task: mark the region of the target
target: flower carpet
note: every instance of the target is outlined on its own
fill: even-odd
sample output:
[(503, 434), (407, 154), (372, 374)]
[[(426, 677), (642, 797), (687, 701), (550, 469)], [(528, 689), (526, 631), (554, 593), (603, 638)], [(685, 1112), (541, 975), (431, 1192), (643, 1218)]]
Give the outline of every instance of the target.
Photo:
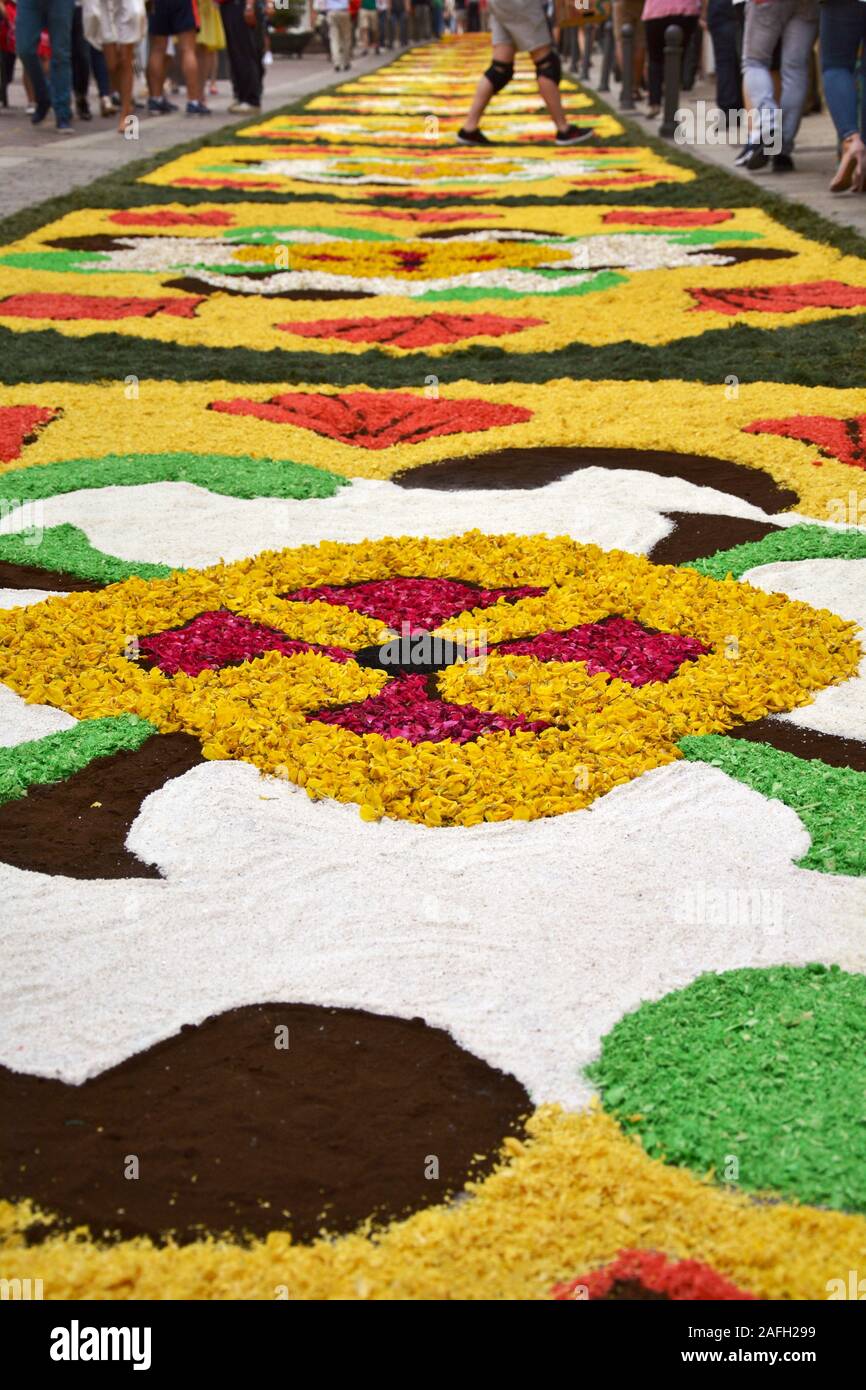
[(568, 117), (593, 133), (579, 148), (555, 147), (526, 60), (489, 112), (490, 151), (459, 147), (453, 138), (487, 55), (473, 36), (420, 48), (292, 108), (138, 165), (0, 227), (0, 877), (7, 927), (2, 988), (0, 1222), (4, 1277), (42, 1277), (47, 1298), (825, 1299), (866, 1248), (866, 656), (866, 372), (862, 360), (866, 246), (855, 237), (643, 137), (571, 81), (562, 86)]

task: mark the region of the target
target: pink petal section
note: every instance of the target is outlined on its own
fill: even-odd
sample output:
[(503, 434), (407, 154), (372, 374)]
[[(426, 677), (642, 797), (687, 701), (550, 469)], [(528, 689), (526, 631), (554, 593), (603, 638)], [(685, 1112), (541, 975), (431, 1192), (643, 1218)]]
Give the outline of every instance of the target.
[(496, 652), (533, 656), (542, 661), (585, 662), (591, 675), (604, 672), (637, 687), (655, 681), (668, 681), (684, 661), (695, 659), (711, 650), (696, 639), (671, 633), (651, 632), (638, 623), (620, 616), (614, 616), (598, 622), (585, 624), (563, 631), (548, 631), (534, 637), (497, 644)]

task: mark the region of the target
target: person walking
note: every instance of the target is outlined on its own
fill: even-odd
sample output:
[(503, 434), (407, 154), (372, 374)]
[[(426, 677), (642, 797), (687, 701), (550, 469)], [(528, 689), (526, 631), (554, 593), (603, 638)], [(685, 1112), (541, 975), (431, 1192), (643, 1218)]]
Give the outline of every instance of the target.
[[(748, 147), (736, 160), (743, 168), (756, 171), (767, 165), (771, 158), (773, 173), (786, 173), (794, 170), (792, 154), (808, 91), (812, 51), (818, 28), (818, 0), (747, 0), (743, 49), (743, 82), (745, 99), (753, 114), (752, 133)], [(773, 51), (781, 40), (781, 132), (776, 128), (779, 116), (771, 70)]]
[(550, 30), (541, 0), (491, 0), (490, 8), (491, 18), (492, 62), (479, 81), (467, 118), (456, 137), (461, 143), (488, 147), (492, 142), (480, 131), (480, 119), (493, 96), (510, 82), (514, 74), (514, 58), (518, 51), (528, 51), (535, 65), (538, 89), (556, 128), (555, 139), (557, 144), (570, 145), (592, 138), (592, 129), (581, 130), (566, 119), (559, 90), (562, 69), (559, 55), (553, 46)]
[(726, 123), (733, 128), (737, 128), (742, 102), (742, 85), (741, 74), (743, 27), (745, 12), (745, 0), (708, 0), (706, 25), (711, 38), (716, 74), (716, 105), (725, 115)]
[(327, 12), (329, 39), (331, 56), (335, 71), (347, 70), (351, 67), (352, 27), (349, 0), (327, 0)]
[(232, 114), (246, 114), (261, 110), (262, 94), (262, 53), (257, 37), (261, 19), (253, 0), (220, 0), (220, 15), (222, 19), (235, 98), (227, 110)]
[[(866, 4), (861, 0), (825, 0), (820, 9), (820, 34), (821, 62), (824, 92), (840, 145), (840, 162), (830, 187), (831, 193), (866, 192), (866, 100), (862, 88), (862, 75), (866, 66)], [(858, 96), (856, 73), (859, 59), (861, 78), (861, 97), (858, 123)]]
[(670, 26), (677, 26), (682, 32), (682, 52), (683, 58), (697, 28), (705, 0), (645, 0), (642, 16), (648, 54), (649, 88), (647, 117), (654, 118), (660, 114), (663, 90), (664, 70), (665, 30)]
[[(74, 0), (18, 0), (15, 18), (15, 33), (17, 52), (33, 89), (35, 108), (30, 119), (35, 126), (41, 124), (53, 108), (58, 133), (67, 134), (73, 133), (71, 103), (72, 93), (71, 46)], [(42, 30), (47, 30), (50, 41), (50, 74), (47, 82), (38, 51)]]
[(167, 60), (168, 37), (173, 37), (187, 92), (187, 115), (210, 115), (209, 111), (202, 99), (201, 83), (196, 55), (196, 38), (199, 22), (195, 0), (154, 0), (149, 18), (149, 36), (150, 48), (147, 67), (147, 80), (149, 93), (148, 110), (150, 114), (161, 115), (178, 109), (164, 95)]
[(135, 46), (140, 43), (147, 30), (147, 18), (144, 0), (83, 0), (83, 29), (86, 40), (95, 48), (103, 52), (107, 63), (113, 90), (120, 95), (117, 129), (122, 136), (128, 133), (127, 121), (133, 111), (133, 54)]
[(378, 38), (378, 21), (376, 0), (361, 0), (361, 6), (358, 18), (357, 40), (360, 49), (359, 56), (363, 57), (368, 55), (372, 49), (377, 55), (379, 51)]
[(390, 27), (391, 41), (393, 45), (404, 48), (408, 47), (408, 22), (406, 0), (391, 0), (390, 13), (391, 26)]

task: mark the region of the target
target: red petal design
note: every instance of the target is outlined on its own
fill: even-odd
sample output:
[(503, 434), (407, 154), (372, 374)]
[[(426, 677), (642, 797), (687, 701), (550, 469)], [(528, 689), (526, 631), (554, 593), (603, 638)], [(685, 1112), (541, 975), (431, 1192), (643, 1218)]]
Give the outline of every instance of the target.
[(811, 307), (840, 309), (866, 306), (866, 287), (848, 285), (838, 281), (824, 281), (785, 285), (762, 286), (737, 289), (689, 289), (696, 302), (695, 308), (704, 311), (711, 311), (731, 316), (741, 312), (788, 313)]
[(497, 652), (533, 656), (542, 661), (584, 661), (591, 675), (605, 672), (636, 687), (655, 681), (668, 681), (684, 661), (695, 659), (711, 650), (696, 639), (670, 633), (650, 632), (638, 623), (620, 616), (615, 616), (598, 622), (581, 625), (562, 632), (548, 631), (532, 638), (505, 642), (497, 645)]
[(10, 462), (20, 457), (23, 446), (31, 441), (38, 430), (50, 422), (59, 412), (54, 408), (29, 405), (0, 407), (0, 462)]
[(415, 348), (454, 342), (480, 335), (499, 337), (542, 324), (543, 320), (535, 318), (510, 318), (489, 314), (468, 315), (438, 313), (419, 316), (399, 316), (346, 318), (277, 324), (281, 330), (312, 338), (332, 338), (361, 343), (385, 343), (404, 348)]
[(854, 467), (866, 468), (866, 414), (844, 419), (825, 416), (795, 416), (782, 419), (759, 420), (744, 427), (745, 432), (757, 434), (767, 433), (798, 440), (815, 445), (826, 458), (834, 459)]
[(109, 221), (121, 226), (147, 226), (166, 227), (183, 225), (232, 226), (235, 219), (232, 213), (216, 209), (201, 211), (193, 211), (181, 212), (169, 209), (148, 212), (131, 210), (116, 211), (110, 214)]
[(713, 210), (705, 209), (660, 209), (656, 211), (621, 209), (606, 213), (602, 219), (605, 224), (641, 225), (677, 228), (712, 226), (730, 220), (734, 215), (732, 211), (724, 209)]
[(402, 443), (411, 444), (438, 436), (467, 432), (474, 433), (500, 426), (528, 421), (533, 413), (522, 407), (498, 404), (478, 399), (433, 399), (398, 391), (355, 391), (339, 394), (288, 392), (264, 402), (243, 398), (211, 403), (210, 409), (235, 415), (250, 416), (280, 424), (294, 425), (352, 446), (380, 450)]
[(182, 627), (148, 635), (139, 640), (139, 652), (168, 676), (181, 672), (195, 677), (206, 669), (216, 670), (225, 666), (251, 660), (270, 651), (277, 651), (288, 656), (306, 652), (318, 652), (341, 664), (352, 658), (353, 653), (339, 648), (290, 639), (281, 633), (226, 610), (201, 613)]
[(636, 1285), (674, 1301), (704, 1301), (713, 1300), (734, 1301), (751, 1300), (755, 1296), (738, 1287), (705, 1264), (694, 1260), (675, 1260), (653, 1250), (620, 1250), (612, 1263), (567, 1283), (556, 1285), (552, 1291), (554, 1299), (560, 1301), (573, 1300), (580, 1289), (586, 1289), (589, 1300), (606, 1298), (617, 1284)]
[(148, 298), (41, 293), (29, 293), (10, 296), (0, 301), (0, 316), (68, 321), (77, 319), (114, 320), (136, 317), (151, 317), (160, 313), (183, 318), (193, 318), (197, 307), (203, 300), (203, 296)]
[(416, 630), (430, 630), (451, 616), (467, 610), (490, 607), (502, 599), (512, 603), (526, 597), (539, 596), (546, 591), (542, 588), (525, 586), (487, 590), (468, 583), (447, 579), (405, 577), (399, 576), (389, 579), (363, 582), (342, 586), (325, 585), (314, 588), (302, 588), (280, 596), (290, 601), (305, 602), (321, 601), (346, 607), (379, 620), (389, 627), (399, 629), (404, 621)]
[(433, 698), (427, 692), (426, 678), (422, 675), (409, 675), (392, 681), (375, 696), (334, 710), (324, 709), (308, 715), (306, 719), (339, 726), (359, 735), (376, 733), (386, 738), (404, 738), (411, 743), (451, 741), (463, 744), (486, 732), (509, 731), (520, 729), (539, 731), (548, 726), (539, 721), (531, 722), (519, 717), (507, 717), (482, 711), (470, 705), (459, 705)]

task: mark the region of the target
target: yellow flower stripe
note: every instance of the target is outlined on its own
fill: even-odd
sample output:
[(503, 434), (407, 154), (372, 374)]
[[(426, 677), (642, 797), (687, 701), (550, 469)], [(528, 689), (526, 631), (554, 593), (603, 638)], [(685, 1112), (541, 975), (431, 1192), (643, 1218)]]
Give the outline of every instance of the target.
[[(336, 350), (359, 354), (370, 349), (370, 343), (310, 337), (289, 331), (292, 323), (359, 317), (424, 316), (432, 311), (462, 314), (483, 312), (542, 321), (502, 337), (479, 334), (457, 341), (457, 348), (491, 343), (508, 352), (551, 351), (578, 340), (593, 346), (628, 340), (655, 346), (739, 323), (766, 329), (811, 322), (866, 310), (811, 307), (784, 313), (743, 311), (731, 315), (697, 308), (691, 289), (725, 290), (831, 280), (866, 288), (866, 261), (801, 237), (757, 210), (745, 209), (722, 229), (751, 236), (743, 244), (788, 251), (788, 259), (747, 261), (739, 264), (617, 271), (622, 283), (581, 295), (526, 294), (516, 298), (499, 298), (496, 285), (470, 301), (442, 294), (433, 302), (390, 293), (369, 300), (287, 301), (276, 296), (209, 294), (189, 319), (164, 314), (115, 320), (24, 318), (4, 312), (3, 298), (31, 293), (184, 298), (191, 292), (170, 287), (179, 270), (66, 272), (0, 263), (0, 324), (25, 332), (52, 328), (74, 339), (108, 331), (126, 336), (200, 346), (273, 348), (327, 354)], [(479, 243), (422, 240), (431, 224), (397, 221), (373, 214), (358, 220), (329, 204), (298, 205), (290, 210), (280, 205), (229, 205), (237, 227), (354, 228), (385, 233), (426, 254), (422, 268), (396, 271), (390, 249), (393, 243), (337, 240), (328, 245), (237, 246), (235, 265), (333, 273), (348, 277), (396, 277), (405, 279), (407, 290), (419, 282), (472, 274)], [(611, 208), (496, 208), (496, 221), (480, 225), (592, 236), (630, 235), (641, 245), (641, 232), (604, 221)], [(116, 226), (107, 210), (73, 212), (5, 249), (11, 258), (44, 252), (58, 239), (100, 235), (141, 236), (159, 229)], [(495, 271), (568, 263), (575, 245), (545, 246), (506, 240), (484, 245), (492, 260), (482, 268)], [(173, 239), (203, 238), (223, 244), (223, 228), (185, 224), (163, 230)], [(392, 355), (446, 356), (456, 346), (445, 343), (410, 349), (385, 345), (380, 350)], [(459, 232), (470, 209), (454, 210), (453, 230)], [(326, 265), (317, 258), (323, 250), (333, 259)], [(719, 251), (739, 242), (719, 242)]]
[(372, 1237), (361, 1233), (308, 1246), (292, 1245), (289, 1235), (277, 1233), (248, 1247), (213, 1241), (157, 1248), (141, 1238), (105, 1248), (88, 1239), (55, 1236), (28, 1249), (16, 1232), (25, 1225), (31, 1211), (0, 1203), (0, 1235), (7, 1232), (3, 1267), (6, 1278), (43, 1278), (46, 1299), (544, 1300), (554, 1285), (608, 1263), (622, 1248), (637, 1247), (703, 1261), (760, 1299), (826, 1299), (828, 1281), (862, 1264), (866, 1225), (863, 1217), (785, 1204), (756, 1202), (651, 1159), (599, 1109), (570, 1114), (546, 1105), (530, 1117), (528, 1141), (506, 1140), (506, 1160), (489, 1178), (472, 1186), (473, 1200), (424, 1210)]
[[(384, 139), (396, 145), (432, 145), (438, 140), (453, 141), (465, 115), (465, 110), (436, 115), (429, 102), (416, 113), (372, 114), (363, 116), (337, 112), (312, 116), (277, 116), (237, 131), (243, 138), (291, 141), (309, 141), (319, 145), (354, 143), (365, 137), (371, 140)], [(533, 108), (523, 112), (486, 116), (485, 127), (499, 143), (511, 141), (518, 147), (529, 138), (550, 141), (551, 121), (537, 101)], [(591, 104), (586, 98), (579, 100), (564, 100), (564, 109), (583, 126), (590, 125), (597, 139), (610, 139), (624, 134), (624, 127), (615, 117), (602, 113), (588, 118), (584, 109)], [(430, 122), (431, 114), (436, 124)]]
[[(762, 383), (741, 384), (732, 398), (723, 383), (728, 364), (721, 363), (719, 384), (555, 380), (538, 386), (515, 383), (484, 385), (466, 380), (439, 386), (440, 399), (478, 399), (529, 408), (533, 417), (527, 422), (373, 450), (350, 446), (297, 427), (208, 410), (212, 401), (239, 398), (266, 401), (287, 391), (284, 380), (271, 383), (143, 381), (85, 386), (54, 382), (0, 388), (0, 405), (35, 404), (60, 408), (62, 415), (43, 429), (11, 467), (140, 450), (143, 438), (152, 453), (186, 451), (288, 458), (354, 477), (387, 478), (399, 471), (439, 459), (480, 455), (500, 449), (570, 446), (678, 451), (719, 457), (766, 470), (780, 485), (794, 489), (800, 496), (799, 512), (823, 520), (833, 520), (857, 480), (853, 468), (826, 458), (815, 468), (816, 448), (795, 440), (743, 431), (754, 420), (798, 414), (852, 417), (862, 412), (863, 392)], [(314, 380), (293, 386), (291, 390), (318, 392), (334, 390)], [(359, 384), (343, 390), (366, 390)]]
[[(609, 189), (634, 187), (630, 175), (648, 176), (642, 187), (658, 183), (688, 183), (696, 177), (691, 170), (672, 164), (645, 147), (613, 146), (607, 154), (590, 147), (581, 148), (579, 158), (583, 172), (555, 177), (541, 173), (535, 177), (519, 176), (541, 160), (568, 167), (569, 154), (554, 147), (508, 146), (494, 182), (478, 173), (477, 155), (456, 145), (448, 160), (430, 158), (431, 152), (420, 149), (386, 158), (380, 146), (353, 145), (351, 155), (341, 155), (323, 150), (294, 148), (290, 154), (281, 154), (279, 145), (268, 144), (203, 147), (189, 152), (142, 176), (139, 182), (161, 186), (261, 188), (265, 193), (323, 193), (341, 200), (365, 200), (375, 193), (424, 188), (452, 194), (475, 193), (479, 203), (500, 200), (510, 188), (516, 196), (560, 197), (571, 192), (575, 187)], [(291, 160), (298, 172), (288, 175), (267, 167), (280, 159)], [(353, 173), (367, 176), (369, 182), (349, 183), (345, 178)], [(418, 162), (427, 157), (430, 170), (422, 172)]]
[[(393, 540), (299, 548), (149, 583), (140, 580), (0, 614), (0, 678), (30, 701), (55, 705), (81, 719), (135, 712), (166, 732), (181, 729), (200, 737), (206, 758), (244, 760), (305, 787), (309, 795), (357, 803), (366, 819), (386, 815), (436, 826), (554, 815), (582, 808), (612, 788), (678, 756), (676, 744), (686, 734), (712, 733), (808, 702), (815, 690), (853, 675), (861, 655), (852, 624), (803, 604), (616, 551), (608, 553), (561, 538), (491, 537), (475, 532), (453, 540)], [(143, 670), (122, 655), (128, 639), (177, 626), (203, 610), (223, 607), (318, 643), (348, 642), (353, 648), (382, 640), (382, 625), (321, 603), (313, 608), (278, 596), (299, 587), (388, 577), (395, 574), (468, 579), (485, 586), (552, 585), (545, 595), (457, 616), (442, 629), (481, 632), (489, 643), (590, 622), (616, 613), (652, 628), (695, 637), (711, 649), (709, 655), (684, 663), (674, 678), (637, 688), (600, 676), (590, 677), (582, 662), (545, 663), (494, 652), (481, 672), (468, 665), (444, 676), (444, 698), (554, 724), (542, 732), (491, 733), (469, 743), (410, 743), (307, 721), (315, 709), (366, 699), (386, 683), (385, 675), (309, 653), (288, 658), (275, 654), (194, 677)], [(730, 661), (725, 644), (735, 633), (740, 657)]]

